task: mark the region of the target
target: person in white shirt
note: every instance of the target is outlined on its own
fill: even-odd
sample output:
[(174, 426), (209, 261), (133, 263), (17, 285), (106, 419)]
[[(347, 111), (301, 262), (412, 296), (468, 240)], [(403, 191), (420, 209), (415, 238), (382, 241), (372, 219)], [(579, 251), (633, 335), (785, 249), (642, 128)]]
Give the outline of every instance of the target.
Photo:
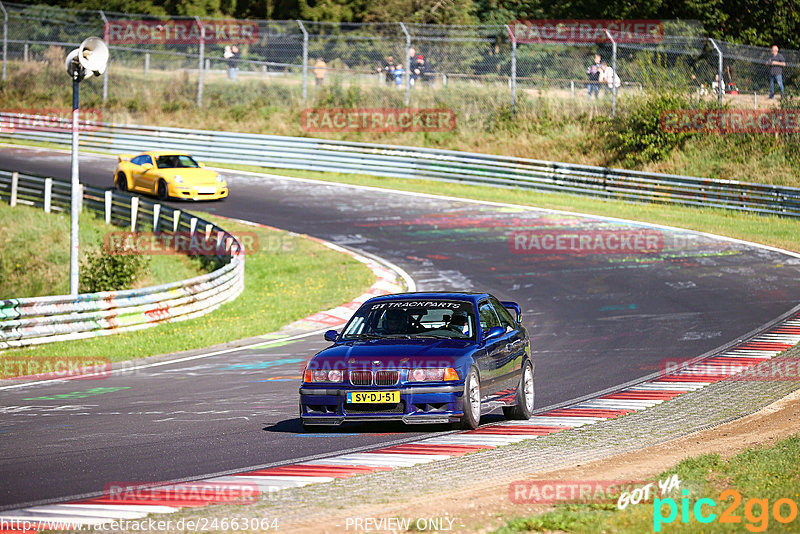
[(619, 76), (614, 72), (613, 68), (609, 66), (606, 62), (601, 62), (601, 71), (599, 81), (601, 84), (605, 83), (609, 92), (613, 92), (615, 88), (619, 89), (621, 86), (621, 82)]

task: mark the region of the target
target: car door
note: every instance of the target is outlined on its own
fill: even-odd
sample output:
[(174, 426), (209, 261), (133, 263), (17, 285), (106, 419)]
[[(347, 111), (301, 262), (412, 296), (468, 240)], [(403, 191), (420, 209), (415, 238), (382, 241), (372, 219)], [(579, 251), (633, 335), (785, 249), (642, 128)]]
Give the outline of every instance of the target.
[[(479, 368), (481, 376), (481, 393), (483, 397), (492, 395), (503, 389), (501, 382), (502, 376), (505, 370), (503, 367), (508, 355), (507, 342), (507, 335), (485, 341), (484, 355), (479, 363)], [(483, 336), (493, 327), (502, 326), (498, 315), (490, 301), (488, 299), (480, 302), (478, 308), (478, 314)]]
[(145, 154), (132, 159), (131, 162), (135, 165), (132, 172), (134, 189), (141, 191), (150, 191), (153, 186), (149, 182), (153, 173), (152, 169), (149, 170), (142, 166), (148, 164), (153, 165), (154, 163), (150, 155)]
[(502, 389), (516, 388), (521, 378), (522, 368), (522, 364), (526, 355), (526, 351), (527, 337), (525, 333), (519, 326), (507, 308), (504, 307), (496, 298), (492, 297), (490, 301), (498, 315), (501, 325), (506, 328), (507, 333), (505, 337), (508, 351), (508, 359), (505, 364), (505, 368), (499, 379), (502, 385)]

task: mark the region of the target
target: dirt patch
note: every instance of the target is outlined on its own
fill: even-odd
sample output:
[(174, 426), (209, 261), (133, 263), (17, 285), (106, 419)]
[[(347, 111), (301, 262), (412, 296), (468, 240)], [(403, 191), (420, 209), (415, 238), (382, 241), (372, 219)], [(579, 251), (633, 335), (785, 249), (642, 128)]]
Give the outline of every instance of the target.
[[(747, 448), (759, 445), (769, 446), (779, 440), (800, 432), (800, 389), (792, 394), (747, 417), (640, 450), (548, 472), (527, 472), (523, 465), (514, 477), (483, 484), (478, 481), (468, 488), (455, 488), (446, 494), (426, 495), (401, 502), (342, 508), (333, 511), (315, 510), (313, 521), (280, 524), (282, 530), (299, 533), (356, 532), (404, 532), (406, 528), (397, 528), (398, 519), (410, 521), (413, 529), (416, 522), (420, 522), (417, 528), (430, 525), (431, 520), (441, 525), (441, 531), (451, 530), (457, 532), (489, 532), (503, 525), (508, 517), (531, 515), (548, 510), (548, 505), (514, 504), (509, 500), (509, 483), (520, 480), (614, 480), (627, 481), (651, 478), (687, 458), (709, 453), (716, 453), (728, 458)], [(409, 488), (397, 488), (399, 495), (405, 494)]]

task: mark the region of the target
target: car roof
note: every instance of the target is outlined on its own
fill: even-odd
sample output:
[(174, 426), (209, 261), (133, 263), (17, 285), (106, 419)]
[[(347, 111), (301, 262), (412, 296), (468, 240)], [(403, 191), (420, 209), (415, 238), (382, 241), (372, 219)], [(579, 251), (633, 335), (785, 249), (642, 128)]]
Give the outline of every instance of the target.
[(469, 301), (475, 303), (484, 298), (488, 298), (492, 295), (488, 293), (462, 292), (408, 292), (404, 293), (399, 293), (374, 297), (365, 302), (372, 302), (391, 301), (415, 299), (446, 300), (460, 300)]
[(148, 155), (157, 157), (165, 155), (189, 155), (188, 153), (180, 151), (156, 150), (151, 151), (145, 151), (138, 155)]

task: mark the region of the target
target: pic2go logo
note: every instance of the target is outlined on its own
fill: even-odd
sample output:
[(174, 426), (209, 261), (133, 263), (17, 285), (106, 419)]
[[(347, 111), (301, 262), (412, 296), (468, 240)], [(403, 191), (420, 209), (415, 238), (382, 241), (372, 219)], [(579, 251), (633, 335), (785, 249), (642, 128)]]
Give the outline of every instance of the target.
[[(705, 524), (714, 522), (719, 517), (718, 522), (722, 524), (741, 524), (743, 518), (735, 513), (742, 502), (742, 497), (738, 490), (730, 489), (726, 490), (720, 493), (720, 503), (732, 498), (732, 501), (719, 516), (712, 511), (718, 503), (710, 498), (702, 498), (697, 500), (692, 507), (689, 497), (689, 490), (683, 489), (680, 507), (681, 523), (689, 523), (691, 513), (696, 521)], [(751, 532), (763, 532), (768, 528), (770, 512), (775, 520), (782, 524), (788, 524), (795, 520), (798, 514), (798, 507), (796, 502), (789, 498), (782, 498), (775, 500), (771, 507), (768, 499), (751, 498), (744, 503), (745, 528)], [(661, 532), (663, 524), (668, 524), (676, 521), (679, 510), (678, 505), (674, 499), (670, 498), (661, 499), (655, 498), (654, 503), (653, 524), (654, 532)], [(665, 507), (668, 513), (665, 517)]]

